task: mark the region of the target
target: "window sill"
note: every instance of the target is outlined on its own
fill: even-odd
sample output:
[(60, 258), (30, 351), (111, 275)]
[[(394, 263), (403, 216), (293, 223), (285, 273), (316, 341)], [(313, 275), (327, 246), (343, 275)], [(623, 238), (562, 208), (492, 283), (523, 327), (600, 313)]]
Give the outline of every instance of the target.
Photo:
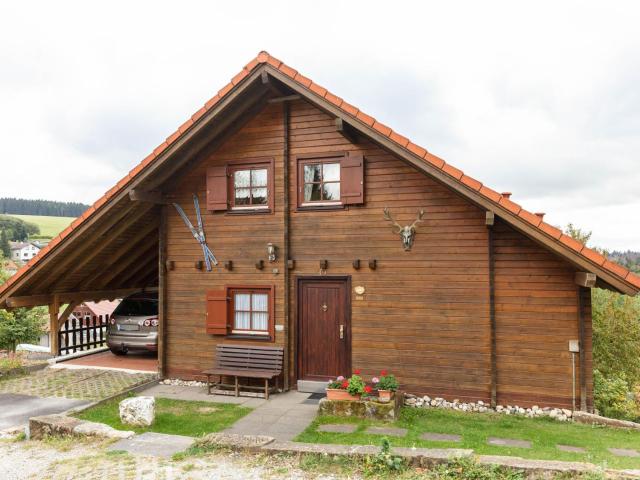
[(345, 209), (345, 205), (341, 203), (334, 204), (302, 204), (297, 206), (296, 211), (312, 211), (333, 210), (341, 210)]
[(270, 214), (274, 211), (270, 208), (257, 208), (253, 209), (249, 208), (247, 209), (229, 209), (225, 212), (229, 215), (241, 215)]
[(274, 340), (271, 335), (259, 335), (243, 334), (231, 333), (226, 336), (226, 338), (237, 340), (247, 340), (267, 342), (273, 342)]

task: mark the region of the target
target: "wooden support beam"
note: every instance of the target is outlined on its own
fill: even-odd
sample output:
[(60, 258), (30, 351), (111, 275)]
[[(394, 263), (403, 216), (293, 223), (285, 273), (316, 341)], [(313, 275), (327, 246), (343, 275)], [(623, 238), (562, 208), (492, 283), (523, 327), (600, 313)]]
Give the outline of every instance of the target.
[(57, 324), (57, 331), (59, 331), (61, 327), (66, 321), (70, 315), (73, 311), (81, 302), (77, 301), (71, 301), (67, 306), (61, 315), (59, 316)]
[(29, 307), (47, 305), (52, 305), (55, 295), (58, 299), (58, 305), (68, 303), (75, 300), (80, 302), (85, 301), (92, 301), (111, 300), (123, 297), (131, 293), (135, 293), (136, 289), (127, 288), (122, 289), (99, 290), (91, 291), (60, 292), (55, 294), (46, 294), (10, 297), (6, 299), (7, 304), (10, 308)]
[(167, 259), (167, 250), (166, 246), (167, 234), (167, 206), (162, 206), (160, 216), (158, 251), (158, 374), (160, 379), (166, 378), (166, 368), (167, 328), (166, 323), (167, 319), (166, 315), (167, 307), (167, 294), (166, 290), (167, 280), (167, 271), (166, 264), (170, 262)]
[(492, 211), (486, 211), (485, 224), (487, 227), (491, 227), (494, 225), (495, 219), (495, 213)]
[(587, 411), (587, 396), (586, 373), (586, 350), (585, 313), (586, 296), (591, 294), (591, 290), (586, 287), (578, 287), (578, 327), (580, 351), (579, 352), (579, 374), (580, 396), (580, 411)]
[(588, 272), (576, 272), (574, 278), (575, 284), (581, 287), (591, 288), (595, 287), (597, 279), (596, 274)]
[(49, 308), (49, 325), (50, 351), (52, 355), (57, 356), (60, 354), (59, 342), (58, 333), (58, 319), (60, 303), (60, 299), (58, 295), (54, 295), (50, 297)]
[(335, 118), (336, 131), (342, 135), (348, 140), (352, 143), (357, 144), (358, 142), (358, 136), (356, 130), (349, 124), (341, 118)]
[(288, 102), (302, 99), (300, 95), (294, 94), (295, 95), (290, 95), (278, 97), (271, 98), (266, 102), (270, 104)]
[(159, 191), (147, 191), (139, 189), (133, 189), (129, 191), (129, 196), (130, 200), (155, 204), (161, 204), (165, 203), (162, 197), (162, 193)]
[(495, 266), (494, 243), (494, 234), (492, 226), (488, 226), (487, 234), (488, 234), (488, 267), (489, 275), (488, 281), (489, 291), (489, 318), (490, 322), (489, 326), (490, 332), (490, 403), (492, 408), (496, 408), (497, 402), (497, 337), (496, 333), (497, 327), (495, 301)]

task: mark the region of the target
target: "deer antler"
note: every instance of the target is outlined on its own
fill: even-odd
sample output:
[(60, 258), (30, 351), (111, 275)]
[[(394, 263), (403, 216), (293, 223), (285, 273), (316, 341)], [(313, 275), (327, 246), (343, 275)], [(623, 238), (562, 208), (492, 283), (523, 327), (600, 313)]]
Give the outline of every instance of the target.
[(384, 209), (384, 216), (385, 220), (392, 222), (393, 226), (397, 227), (399, 232), (403, 230), (403, 227), (394, 220), (389, 212), (388, 208), (386, 206)]
[(409, 228), (413, 231), (414, 229), (415, 231), (415, 226), (419, 223), (423, 221), (422, 219), (424, 215), (424, 210), (420, 210), (417, 218), (412, 224)]

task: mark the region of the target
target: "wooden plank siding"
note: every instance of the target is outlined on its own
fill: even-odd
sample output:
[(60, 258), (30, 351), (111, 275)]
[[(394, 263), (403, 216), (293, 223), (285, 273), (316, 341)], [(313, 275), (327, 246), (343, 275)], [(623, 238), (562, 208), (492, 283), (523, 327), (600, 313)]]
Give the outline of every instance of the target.
[[(363, 285), (367, 291), (361, 301), (352, 296), (352, 365), (370, 377), (384, 368), (396, 373), (406, 391), (487, 403), (490, 398), (490, 343), (488, 237), (484, 211), (371, 142), (361, 139), (354, 145), (336, 130), (334, 119), (301, 99), (290, 104), (289, 140), (290, 258), (296, 261), (289, 284), (290, 316), (288, 340), (277, 330), (274, 343), (233, 339), (205, 334), (205, 293), (229, 285), (275, 285), (276, 326), (284, 324), (284, 271), (287, 259), (280, 257), (273, 265), (266, 260), (266, 245), (270, 242), (281, 248), (284, 242), (283, 194), (284, 140), (282, 104), (269, 104), (218, 149), (185, 174), (167, 194), (169, 200), (178, 202), (192, 219), (196, 219), (191, 195), (196, 192), (204, 206), (206, 168), (242, 158), (273, 158), (275, 162), (275, 213), (245, 215), (202, 211), (209, 245), (222, 264), (211, 272), (195, 270), (194, 263), (202, 258), (201, 250), (174, 209), (167, 210), (167, 259), (174, 262), (174, 270), (167, 271), (167, 377), (195, 378), (213, 363), (217, 343), (289, 346), (290, 382), (296, 381), (296, 353), (297, 277), (321, 275), (319, 260), (329, 260), (327, 275), (350, 275), (352, 287)], [(535, 394), (533, 403), (567, 405), (571, 403), (571, 367), (567, 341), (577, 337), (577, 288), (572, 281), (575, 268), (498, 221), (494, 228), (498, 374), (498, 402), (526, 404)], [(365, 155), (365, 205), (326, 211), (300, 211), (297, 207), (297, 155), (346, 151)], [(412, 223), (419, 209), (426, 211), (411, 252), (403, 251), (400, 239), (382, 215), (385, 206), (401, 225)], [(586, 333), (591, 338), (590, 309), (586, 309)], [(225, 260), (234, 261), (231, 273), (221, 267)], [(368, 259), (377, 259), (377, 270), (368, 269)], [(260, 258), (266, 262), (264, 270), (254, 268)], [(362, 262), (358, 271), (351, 264), (356, 258)], [(587, 382), (591, 397), (591, 378)]]

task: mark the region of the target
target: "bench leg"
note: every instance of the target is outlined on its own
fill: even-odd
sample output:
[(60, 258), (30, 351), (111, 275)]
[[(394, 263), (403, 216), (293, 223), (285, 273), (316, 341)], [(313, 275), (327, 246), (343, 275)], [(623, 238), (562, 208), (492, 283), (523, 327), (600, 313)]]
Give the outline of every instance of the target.
[(239, 377), (235, 376), (235, 396), (238, 397), (239, 395), (239, 387), (238, 378)]
[(269, 398), (269, 390), (268, 379), (265, 379), (265, 397), (267, 401)]

